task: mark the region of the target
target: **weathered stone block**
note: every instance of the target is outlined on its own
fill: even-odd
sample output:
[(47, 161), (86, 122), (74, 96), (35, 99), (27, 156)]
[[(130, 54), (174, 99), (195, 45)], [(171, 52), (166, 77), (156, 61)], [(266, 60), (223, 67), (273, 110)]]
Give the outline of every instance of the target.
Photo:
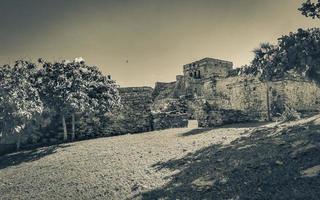
[(161, 130), (171, 128), (180, 128), (187, 127), (188, 125), (188, 115), (185, 113), (154, 113), (153, 116), (153, 129), (156, 130)]
[(211, 111), (205, 114), (204, 114), (198, 118), (198, 123), (199, 127), (212, 127), (219, 126), (227, 124), (240, 123), (251, 121), (253, 120), (249, 118), (247, 114), (243, 113), (242, 111), (236, 110), (217, 110), (215, 111)]

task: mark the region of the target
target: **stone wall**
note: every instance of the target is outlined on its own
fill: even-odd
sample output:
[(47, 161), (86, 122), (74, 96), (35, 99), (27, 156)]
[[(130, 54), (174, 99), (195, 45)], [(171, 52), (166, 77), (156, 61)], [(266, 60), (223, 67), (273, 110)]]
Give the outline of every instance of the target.
[(185, 99), (181, 97), (182, 98), (173, 98), (159, 99), (155, 100), (152, 106), (152, 111), (156, 113), (161, 112), (171, 112), (186, 113), (188, 108), (187, 109), (187, 105)]
[[(115, 111), (114, 112), (111, 117), (110, 124), (108, 132), (112, 132), (113, 135), (118, 134), (135, 133), (146, 132), (156, 130), (171, 128), (186, 127), (188, 118), (186, 114), (186, 107), (184, 99), (174, 98), (168, 98), (172, 96), (176, 82), (167, 84), (157, 83), (155, 90), (150, 87), (119, 88), (119, 90), (123, 107)], [(154, 95), (157, 97), (154, 100)]]
[(216, 88), (216, 97), (212, 99), (212, 104), (221, 109), (226, 109), (239, 110), (247, 114), (254, 119), (265, 120), (267, 119), (268, 111), (268, 106), (271, 115), (278, 115), (285, 104), (294, 109), (300, 112), (306, 112), (319, 111), (320, 95), (320, 87), (315, 83), (305, 79), (297, 78), (285, 78), (282, 80), (276, 80), (268, 82), (261, 82), (257, 77), (232, 77), (230, 78), (224, 79), (217, 81)]
[(208, 100), (213, 107), (218, 109), (231, 110), (237, 110), (243, 113), (248, 115), (252, 120), (259, 120), (263, 121), (268, 119), (267, 91), (267, 87), (266, 83), (261, 82), (258, 78), (254, 77), (229, 77), (231, 78), (222, 79), (217, 81), (216, 84), (213, 98)]
[(152, 125), (154, 130), (161, 130), (171, 128), (180, 128), (187, 127), (188, 125), (188, 116), (186, 113), (172, 112), (163, 112), (159, 113), (154, 113), (153, 116), (153, 125)]
[(275, 87), (271, 85), (271, 89), (276, 88), (276, 90), (282, 92), (283, 97), (288, 104), (292, 107), (296, 109), (297, 111), (302, 112), (307, 111), (305, 112), (319, 111), (320, 109), (320, 87), (316, 83), (305, 80), (302, 81), (298, 80), (286, 80), (277, 84), (280, 85), (280, 90), (279, 87)]
[[(111, 121), (110, 132), (116, 134), (135, 133), (172, 128), (186, 127), (188, 123), (188, 117), (186, 113), (186, 107), (184, 99), (176, 98), (168, 98), (172, 96), (176, 82), (167, 84), (157, 83), (155, 90), (149, 87), (121, 88), (119, 90), (123, 107), (114, 113)], [(154, 94), (157, 98), (153, 99)]]
[(188, 123), (187, 105), (185, 99), (181, 97), (177, 99), (173, 98), (159, 99), (155, 100), (153, 106), (152, 105), (153, 117), (153, 123), (152, 125), (154, 130), (159, 130), (171, 128), (178, 128), (187, 127)]
[(204, 112), (201, 107), (193, 102), (190, 108), (196, 108), (200, 109), (197, 119), (199, 120), (199, 124), (203, 126), (212, 126), (232, 123), (252, 121), (267, 121), (271, 116), (271, 119), (280, 117), (286, 106), (301, 113), (310, 113), (319, 111), (320, 99), (320, 87), (315, 83), (301, 77), (285, 77), (281, 80), (275, 80), (268, 82), (262, 82), (257, 77), (247, 76), (236, 76), (218, 80), (214, 82), (211, 81), (204, 84), (204, 94), (203, 98), (209, 106), (210, 111)]
[(156, 82), (155, 87), (153, 93), (153, 97), (156, 99), (162, 99), (169, 98), (173, 98), (174, 94), (174, 91), (177, 84), (176, 83), (176, 82), (165, 83), (161, 82)]
[(227, 124), (241, 123), (245, 122), (254, 121), (245, 113), (241, 111), (237, 110), (227, 110), (221, 109), (219, 110), (213, 110), (206, 113), (205, 113), (198, 118), (198, 123), (199, 127), (212, 127), (219, 126)]
[(121, 99), (121, 103), (123, 107), (115, 111), (114, 112), (111, 117), (109, 131), (115, 134), (137, 133), (151, 131), (152, 129), (152, 120), (151, 107), (153, 103), (152, 92), (153, 94), (153, 89), (150, 87), (132, 87), (128, 88), (119, 88)]

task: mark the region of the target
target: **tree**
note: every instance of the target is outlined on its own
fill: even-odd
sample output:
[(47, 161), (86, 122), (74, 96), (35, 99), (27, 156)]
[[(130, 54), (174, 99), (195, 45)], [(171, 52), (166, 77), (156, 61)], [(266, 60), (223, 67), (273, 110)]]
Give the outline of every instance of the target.
[(279, 48), (283, 57), (283, 62), (287, 70), (293, 69), (298, 72), (305, 76), (318, 82), (320, 81), (320, 28), (312, 28), (305, 30), (299, 28), (297, 32), (286, 35), (279, 38)]
[(109, 77), (103, 75), (100, 70), (96, 67), (86, 66), (87, 71), (86, 72), (82, 71), (83, 73), (83, 78), (87, 84), (88, 94), (90, 102), (90, 112), (98, 114), (98, 113), (103, 114), (109, 112), (114, 108), (120, 106), (120, 96), (117, 87), (116, 82)]
[(120, 98), (115, 81), (108, 77), (102, 74), (102, 72), (95, 66), (90, 66), (86, 65), (83, 59), (77, 58), (70, 64), (74, 65), (73, 78), (74, 80), (71, 92), (68, 99), (69, 104), (73, 106), (70, 108), (72, 119), (72, 132), (71, 137), (73, 141), (75, 134), (75, 113), (85, 113), (91, 116), (97, 116), (102, 117), (112, 109), (120, 105)]
[(61, 115), (61, 118), (63, 130), (63, 139), (67, 140), (68, 133), (67, 132), (66, 119), (66, 115), (71, 112), (80, 111), (84, 111), (88, 105), (88, 97), (84, 90), (85, 85), (79, 72), (81, 67), (80, 63), (70, 62), (64, 62), (57, 62), (53, 63), (47, 62), (43, 62), (42, 69), (40, 69), (37, 78), (37, 85), (40, 91), (41, 97), (47, 106)]
[(87, 122), (95, 124), (95, 126), (91, 127), (95, 134), (100, 134), (105, 131), (105, 130), (109, 124), (109, 114), (116, 108), (120, 106), (120, 96), (117, 88), (118, 88), (115, 81), (110, 78), (112, 77), (103, 75), (97, 67), (93, 66), (85, 66), (86, 68), (81, 70), (82, 75), (84, 81), (87, 85), (87, 93), (89, 97), (89, 110), (87, 110), (85, 114), (85, 118), (87, 118)]
[(91, 113), (95, 114), (99, 112), (108, 112), (115, 105), (119, 104), (119, 95), (114, 80), (109, 79), (100, 72), (97, 67), (94, 67), (86, 65), (83, 59), (77, 59), (71, 62), (66, 61), (51, 63), (40, 60), (43, 64), (42, 69), (39, 70), (37, 82), (43, 101), (50, 107), (58, 113), (60, 113), (63, 127), (63, 139), (67, 140), (66, 116), (71, 114), (72, 120), (72, 130), (71, 139), (75, 139), (75, 113)]
[(281, 61), (279, 59), (279, 53), (280, 55), (279, 49), (277, 45), (273, 45), (269, 43), (262, 43), (259, 48), (254, 49), (254, 51), (253, 51), (255, 55), (252, 64), (257, 70), (260, 73), (262, 78), (266, 80), (270, 80), (272, 76), (277, 75), (282, 75), (283, 72), (281, 67), (278, 68), (274, 66), (281, 65)]
[(270, 80), (274, 78), (280, 78), (290, 71), (294, 71), (301, 75), (319, 82), (320, 80), (320, 28), (314, 28), (305, 30), (299, 28), (297, 32), (292, 32), (287, 35), (285, 35), (278, 39), (278, 45), (272, 45), (267, 43), (263, 44), (258, 48), (254, 50), (255, 56), (252, 62), (249, 70), (243, 70), (246, 72), (256, 72), (260, 75), (263, 80)]
[(6, 134), (8, 133), (17, 134), (17, 138), (16, 147), (18, 151), (20, 147), (20, 143), (21, 135), (31, 120), (42, 112), (43, 108), (43, 105), (38, 92), (34, 86), (32, 82), (34, 81), (34, 75), (36, 71), (36, 66), (32, 63), (24, 61), (16, 61), (14, 66), (5, 65), (0, 68), (0, 131)]
[(307, 17), (312, 17), (313, 19), (316, 18), (320, 18), (320, 0), (317, 1), (317, 3), (315, 3), (310, 0), (306, 0), (298, 10), (301, 11), (302, 15), (306, 16)]

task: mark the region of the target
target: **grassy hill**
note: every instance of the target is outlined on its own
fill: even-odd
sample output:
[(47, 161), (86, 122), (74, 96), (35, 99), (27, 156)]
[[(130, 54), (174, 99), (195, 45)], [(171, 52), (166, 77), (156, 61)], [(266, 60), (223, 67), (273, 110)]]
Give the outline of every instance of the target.
[(272, 199), (320, 199), (320, 115), (312, 117), (289, 123), (251, 124), (234, 125), (211, 129), (188, 128), (159, 131), (147, 133), (90, 140), (20, 152), (0, 157), (0, 199), (122, 199)]

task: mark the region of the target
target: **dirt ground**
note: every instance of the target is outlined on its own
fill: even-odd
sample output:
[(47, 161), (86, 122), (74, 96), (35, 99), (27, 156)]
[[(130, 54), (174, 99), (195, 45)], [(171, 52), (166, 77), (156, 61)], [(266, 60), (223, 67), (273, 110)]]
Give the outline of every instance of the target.
[(300, 199), (320, 199), (320, 115), (299, 121), (282, 124), (273, 123), (269, 124), (242, 124), (210, 129), (195, 128), (193, 124), (188, 128), (174, 129), (138, 134), (96, 139), (36, 149), (8, 155), (0, 157), (0, 200), (27, 199), (163, 199)]

